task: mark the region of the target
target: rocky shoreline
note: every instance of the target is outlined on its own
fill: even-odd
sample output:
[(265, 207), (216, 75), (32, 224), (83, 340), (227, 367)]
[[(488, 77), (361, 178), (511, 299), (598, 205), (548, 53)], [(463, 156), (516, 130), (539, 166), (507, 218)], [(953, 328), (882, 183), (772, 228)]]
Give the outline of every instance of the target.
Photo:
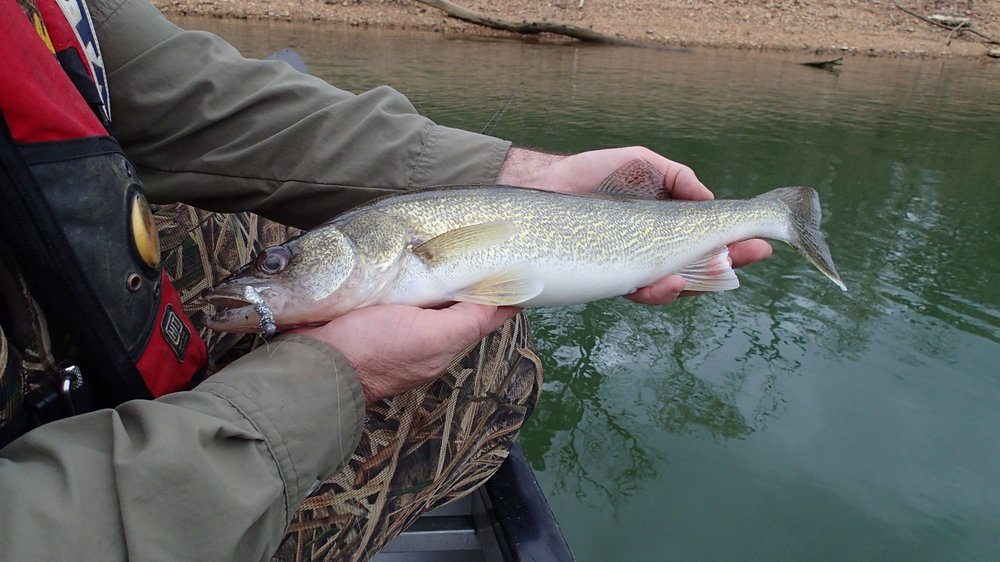
[[(980, 0), (913, 0), (899, 5), (892, 0), (551, 0), (543, 2), (528, 0), (459, 0), (460, 5), (493, 17), (516, 21), (560, 21), (649, 46), (717, 48), (902, 57), (985, 57), (1000, 47), (971, 34), (952, 32), (906, 13), (900, 6), (923, 16), (944, 15), (969, 19), (973, 29), (994, 39), (1000, 38), (1000, 3)], [(359, 26), (494, 36), (511, 34), (463, 22), (414, 0), (152, 0), (166, 15), (321, 22)], [(566, 41), (558, 36), (545, 34), (531, 38), (541, 41)]]

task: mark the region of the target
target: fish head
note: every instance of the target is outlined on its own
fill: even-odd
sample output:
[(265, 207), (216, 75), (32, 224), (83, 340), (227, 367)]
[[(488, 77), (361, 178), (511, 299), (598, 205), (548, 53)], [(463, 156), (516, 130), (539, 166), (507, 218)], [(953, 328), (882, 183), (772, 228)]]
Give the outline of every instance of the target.
[(273, 321), (279, 330), (308, 325), (320, 324), (355, 308), (356, 287), (363, 281), (364, 268), (359, 267), (357, 250), (352, 240), (333, 226), (309, 232), (284, 244), (266, 248), (251, 262), (235, 272), (217, 286), (203, 293), (203, 299), (216, 306), (216, 313), (206, 319), (206, 325), (213, 330), (232, 332), (258, 332), (262, 330), (260, 312), (266, 309), (273, 317)]

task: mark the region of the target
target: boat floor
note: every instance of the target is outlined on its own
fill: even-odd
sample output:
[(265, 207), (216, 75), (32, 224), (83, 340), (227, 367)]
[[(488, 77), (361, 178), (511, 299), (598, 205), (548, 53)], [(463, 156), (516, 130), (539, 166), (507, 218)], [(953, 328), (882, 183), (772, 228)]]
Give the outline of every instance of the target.
[(504, 463), (493, 477), (477, 490), (457, 501), (427, 513), (387, 545), (373, 558), (373, 562), (504, 562), (521, 560), (571, 562), (575, 560), (531, 469), (519, 447), (515, 445)]

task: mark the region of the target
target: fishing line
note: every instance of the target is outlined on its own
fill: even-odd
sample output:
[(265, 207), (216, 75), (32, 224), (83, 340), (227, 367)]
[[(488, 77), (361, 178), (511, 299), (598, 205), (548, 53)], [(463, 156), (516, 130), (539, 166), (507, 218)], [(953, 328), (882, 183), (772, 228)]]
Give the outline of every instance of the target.
[(522, 80), (512, 91), (501, 106), (496, 110), (482, 130), (480, 134), (488, 134), (499, 122), (502, 117), (504, 112), (511, 103), (518, 92), (524, 84)]

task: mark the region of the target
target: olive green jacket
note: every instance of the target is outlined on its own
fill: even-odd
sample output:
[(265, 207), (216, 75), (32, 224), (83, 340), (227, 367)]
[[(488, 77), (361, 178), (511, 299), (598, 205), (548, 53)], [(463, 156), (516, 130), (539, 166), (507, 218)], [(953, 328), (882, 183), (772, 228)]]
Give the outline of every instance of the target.
[[(0, 558), (11, 560), (255, 560), (268, 558), (276, 549), (298, 504), (317, 482), (342, 466), (358, 443), (364, 418), (364, 398), (356, 376), (339, 353), (320, 341), (292, 335), (281, 338), (230, 365), (192, 391), (176, 393), (155, 401), (138, 401), (49, 424), (31, 432), (0, 451)], [(249, 210), (292, 225), (309, 227), (348, 207), (385, 191), (451, 183), (493, 183), (509, 147), (505, 141), (439, 126), (420, 116), (402, 95), (386, 87), (355, 96), (276, 62), (245, 61), (229, 44), (207, 33), (180, 31), (143, 0), (97, 0), (90, 3), (112, 91), (111, 109), (118, 137), (137, 167), (153, 202), (181, 201), (217, 211)]]

